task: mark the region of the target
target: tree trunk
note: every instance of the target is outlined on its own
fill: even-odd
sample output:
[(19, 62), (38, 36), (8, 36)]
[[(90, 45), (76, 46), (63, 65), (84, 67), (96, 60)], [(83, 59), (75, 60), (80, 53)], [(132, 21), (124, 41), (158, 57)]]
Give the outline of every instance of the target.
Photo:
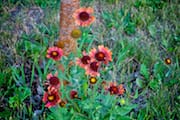
[[(80, 1), (78, 0), (61, 0), (60, 13), (60, 37), (57, 43), (57, 46), (62, 48), (64, 51), (64, 55), (68, 55), (72, 52), (76, 53), (77, 43), (76, 39), (73, 39), (71, 36), (71, 34), (72, 30), (77, 29), (78, 29), (78, 28), (77, 24), (76, 26), (74, 20), (72, 16), (75, 10), (79, 8), (80, 6)], [(58, 45), (58, 43), (61, 43), (61, 45)], [(62, 44), (63, 42), (63, 46)]]

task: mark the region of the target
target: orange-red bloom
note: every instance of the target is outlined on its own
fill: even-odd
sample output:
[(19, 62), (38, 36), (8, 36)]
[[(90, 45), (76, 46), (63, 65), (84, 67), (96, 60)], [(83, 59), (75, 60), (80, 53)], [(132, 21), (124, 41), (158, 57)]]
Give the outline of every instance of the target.
[(55, 47), (50, 47), (48, 48), (46, 57), (49, 58), (50, 58), (57, 61), (60, 60), (63, 55), (63, 50), (60, 48), (53, 46)]
[(88, 26), (93, 22), (95, 21), (95, 17), (91, 15), (95, 12), (94, 11), (92, 8), (88, 7), (89, 8), (82, 8), (78, 9), (74, 12), (73, 17), (75, 19), (75, 23), (80, 26), (84, 26), (82, 27)]
[(105, 89), (109, 91), (112, 96), (114, 94), (119, 95), (123, 95), (125, 91), (125, 90), (122, 84), (118, 85), (117, 84), (116, 82), (111, 82), (110, 81), (109, 86), (105, 86)]
[(85, 69), (86, 71), (86, 75), (91, 75), (89, 76), (95, 77), (100, 75), (99, 71), (100, 65), (100, 63), (96, 61), (92, 61), (92, 63), (91, 61)]
[(70, 84), (70, 82), (66, 80), (63, 80), (63, 85), (66, 86)]
[(46, 105), (44, 106), (49, 108), (54, 106), (60, 103), (61, 99), (60, 100), (60, 96), (57, 91), (53, 91), (49, 92), (50, 91), (46, 92), (45, 92), (42, 100)]
[(98, 45), (98, 50), (95, 49), (95, 48), (91, 50), (89, 54), (90, 56), (91, 57), (96, 59), (97, 61), (102, 62), (106, 64), (108, 64), (109, 61), (112, 61), (112, 53), (108, 48), (103, 46), (104, 45), (100, 45), (99, 47)]
[(60, 81), (58, 77), (57, 78), (58, 74), (56, 72), (54, 76), (51, 72), (50, 74), (47, 75), (47, 82), (44, 84), (48, 85), (48, 91), (57, 90), (59, 89), (60, 85)]
[(89, 64), (91, 59), (88, 54), (84, 51), (83, 50), (83, 54), (82, 58), (77, 58), (76, 63), (78, 65), (83, 68), (87, 67), (88, 63)]
[(71, 90), (70, 93), (70, 97), (71, 99), (78, 98), (78, 95), (77, 91), (73, 90)]

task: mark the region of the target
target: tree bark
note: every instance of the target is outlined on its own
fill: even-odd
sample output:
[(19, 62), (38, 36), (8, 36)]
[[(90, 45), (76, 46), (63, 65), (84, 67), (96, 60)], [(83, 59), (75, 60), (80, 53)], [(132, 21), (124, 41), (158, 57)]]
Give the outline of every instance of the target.
[(72, 30), (77, 29), (78, 29), (78, 26), (76, 25), (74, 20), (72, 16), (75, 10), (79, 8), (80, 6), (80, 1), (78, 0), (61, 0), (60, 11), (60, 35), (59, 39), (57, 43), (61, 41), (62, 44), (62, 42), (64, 43), (63, 47), (61, 46), (64, 51), (64, 55), (68, 55), (72, 52), (76, 53), (77, 43), (76, 39), (73, 39), (71, 36), (71, 34)]

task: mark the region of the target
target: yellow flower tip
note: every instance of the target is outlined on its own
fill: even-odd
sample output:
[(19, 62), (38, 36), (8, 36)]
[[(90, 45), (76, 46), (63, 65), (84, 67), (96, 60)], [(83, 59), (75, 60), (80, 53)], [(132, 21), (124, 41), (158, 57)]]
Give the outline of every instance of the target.
[(97, 81), (98, 80), (94, 77), (92, 77), (89, 79), (91, 84), (95, 84)]
[(62, 100), (59, 104), (61, 107), (65, 107), (66, 103), (66, 102)]
[(120, 98), (120, 104), (123, 105), (127, 102), (124, 101), (126, 100), (122, 98), (121, 100)]
[(171, 65), (171, 59), (170, 58), (166, 58), (165, 61), (165, 63), (169, 65), (170, 63)]
[(56, 44), (56, 46), (63, 49), (65, 45), (64, 41), (59, 40)]
[(74, 94), (74, 98), (78, 98), (78, 97), (77, 93), (75, 96)]
[(65, 103), (61, 103), (61, 106), (64, 107), (65, 105)]
[(72, 41), (68, 39), (66, 40), (61, 40), (57, 41), (56, 46), (62, 49), (64, 49), (64, 47), (69, 45), (71, 42)]
[(80, 37), (82, 33), (81, 30), (77, 29), (73, 29), (75, 30), (72, 30), (71, 35), (71, 37), (76, 39)]

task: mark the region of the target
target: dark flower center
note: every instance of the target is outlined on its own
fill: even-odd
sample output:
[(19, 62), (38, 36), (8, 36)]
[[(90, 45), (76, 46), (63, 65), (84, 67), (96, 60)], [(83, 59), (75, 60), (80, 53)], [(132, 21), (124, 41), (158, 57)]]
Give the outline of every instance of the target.
[(84, 56), (81, 58), (81, 62), (84, 64), (88, 64), (88, 62), (90, 59), (90, 57), (88, 56)]
[(48, 101), (52, 102), (53, 101), (54, 101), (56, 97), (54, 96), (56, 95), (49, 95), (48, 97)]
[(79, 15), (80, 20), (85, 21), (87, 21), (90, 17), (88, 13), (86, 12), (81, 12)]
[(59, 84), (59, 79), (56, 77), (54, 76), (49, 79), (51, 80), (49, 80), (51, 85), (55, 85)]
[(104, 61), (105, 59), (105, 54), (103, 52), (99, 52), (95, 54), (95, 58), (99, 61)]
[(90, 62), (90, 67), (93, 71), (97, 72), (98, 71), (98, 67), (99, 67), (97, 62), (92, 62), (91, 64)]
[(56, 57), (60, 54), (56, 51), (52, 51), (51, 54), (52, 57)]
[(116, 86), (111, 86), (109, 89), (110, 93), (113, 94), (117, 94), (118, 92), (118, 87)]

